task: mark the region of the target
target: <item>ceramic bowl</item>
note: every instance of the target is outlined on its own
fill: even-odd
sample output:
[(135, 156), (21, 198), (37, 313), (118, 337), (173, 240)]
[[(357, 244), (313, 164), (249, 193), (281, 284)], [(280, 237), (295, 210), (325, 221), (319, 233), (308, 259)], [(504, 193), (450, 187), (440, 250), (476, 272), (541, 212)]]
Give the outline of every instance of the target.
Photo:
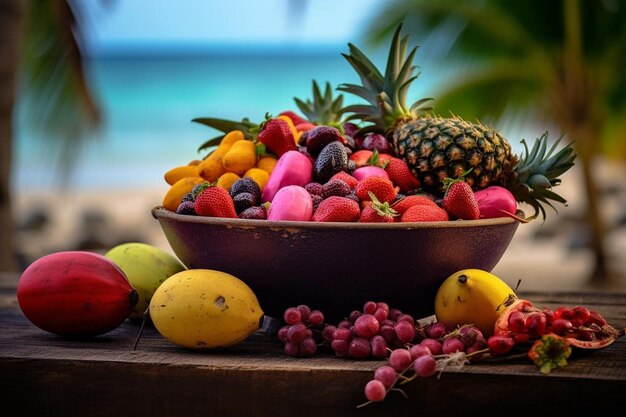
[(324, 313), (327, 322), (335, 324), (355, 309), (361, 309), (366, 301), (383, 301), (419, 318), (434, 314), (434, 299), (439, 286), (451, 274), (461, 269), (476, 268), (491, 271), (505, 252), (517, 229), (518, 222), (509, 217), (468, 221), (378, 224), (368, 223), (327, 223), (233, 219), (180, 215), (158, 206), (152, 210), (176, 256), (190, 269), (205, 268), (227, 272), (246, 282), (256, 294), (265, 314), (280, 320), (286, 307), (305, 304)]

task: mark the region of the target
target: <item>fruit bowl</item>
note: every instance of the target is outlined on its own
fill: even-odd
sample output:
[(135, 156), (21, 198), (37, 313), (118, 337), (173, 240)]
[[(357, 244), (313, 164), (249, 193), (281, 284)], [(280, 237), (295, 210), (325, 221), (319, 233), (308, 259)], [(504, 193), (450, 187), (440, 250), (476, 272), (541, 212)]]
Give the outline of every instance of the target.
[[(232, 274), (246, 282), (255, 293), (265, 314), (279, 319), (287, 307), (305, 304), (324, 313), (327, 322), (337, 322), (369, 300), (386, 302), (391, 306), (418, 317), (425, 317), (434, 314), (434, 300), (439, 285), (451, 274), (461, 269), (474, 268), (491, 271), (505, 252), (518, 226), (518, 221), (508, 217), (462, 221), (407, 223), (334, 223), (250, 220), (181, 215), (159, 206), (152, 209), (152, 214), (158, 221), (174, 253), (190, 269), (214, 269)], [(523, 218), (523, 211), (516, 214)]]

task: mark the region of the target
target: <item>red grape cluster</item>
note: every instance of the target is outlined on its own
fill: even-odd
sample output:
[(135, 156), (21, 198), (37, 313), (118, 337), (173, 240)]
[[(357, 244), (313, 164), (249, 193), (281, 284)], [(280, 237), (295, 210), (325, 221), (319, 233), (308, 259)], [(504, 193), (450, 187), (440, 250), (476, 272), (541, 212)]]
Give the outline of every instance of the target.
[(318, 310), (311, 310), (307, 305), (300, 305), (296, 307), (290, 307), (286, 309), (283, 315), (283, 319), (286, 324), (278, 330), (278, 337), (284, 344), (284, 350), (285, 354), (295, 357), (302, 357), (313, 356), (317, 350), (319, 336), (324, 325), (324, 316), (322, 312)]
[(452, 330), (448, 329), (444, 323), (434, 322), (420, 327), (417, 343), (409, 343), (400, 348), (392, 350), (389, 356), (388, 363), (379, 367), (375, 372), (373, 379), (366, 384), (364, 392), (369, 402), (382, 401), (388, 392), (399, 383), (406, 383), (417, 377), (430, 377), (448, 364), (462, 364), (469, 360), (479, 360), (489, 351), (487, 347), (488, 343), (480, 330), (472, 325), (465, 325)]

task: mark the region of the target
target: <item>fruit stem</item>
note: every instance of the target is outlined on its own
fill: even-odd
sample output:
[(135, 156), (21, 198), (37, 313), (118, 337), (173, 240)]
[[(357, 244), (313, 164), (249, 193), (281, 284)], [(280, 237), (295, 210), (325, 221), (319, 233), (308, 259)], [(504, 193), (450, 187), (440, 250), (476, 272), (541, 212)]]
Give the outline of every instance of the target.
[(139, 332), (133, 347), (133, 351), (135, 351), (137, 347), (139, 340), (142, 335), (149, 311), (149, 306), (143, 313), (142, 317), (142, 321)]

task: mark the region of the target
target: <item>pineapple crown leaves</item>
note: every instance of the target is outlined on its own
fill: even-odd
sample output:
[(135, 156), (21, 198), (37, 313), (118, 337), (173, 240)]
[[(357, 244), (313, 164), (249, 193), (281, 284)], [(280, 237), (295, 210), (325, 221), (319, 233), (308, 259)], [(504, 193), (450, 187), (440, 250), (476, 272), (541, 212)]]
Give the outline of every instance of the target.
[(558, 177), (572, 167), (576, 158), (576, 154), (572, 146), (572, 141), (559, 151), (554, 153), (564, 136), (559, 137), (549, 149), (547, 148), (548, 132), (546, 131), (542, 136), (535, 140), (533, 147), (529, 150), (526, 141), (522, 139), (524, 151), (515, 169), (516, 174), (511, 180), (507, 187), (513, 194), (517, 200), (529, 204), (534, 210), (534, 214), (528, 219), (534, 219), (541, 213), (545, 222), (546, 214), (543, 204), (553, 208), (558, 213), (552, 202), (557, 202), (567, 206), (567, 201), (562, 197), (551, 190), (552, 187), (559, 185), (562, 180)]
[(398, 212), (390, 206), (389, 202), (380, 202), (376, 196), (372, 191), (368, 191), (368, 194), (372, 202), (371, 206), (378, 214), (382, 216), (393, 217), (398, 216)]
[(408, 50), (409, 35), (400, 36), (402, 24), (400, 24), (394, 34), (388, 57), (384, 76), (363, 52), (354, 45), (348, 43), (350, 54), (342, 54), (359, 75), (362, 85), (350, 84), (340, 84), (337, 89), (360, 97), (370, 104), (359, 104), (347, 106), (343, 111), (353, 113), (348, 120), (358, 119), (368, 122), (372, 122), (376, 130), (380, 132), (385, 132), (394, 126), (398, 120), (406, 118), (417, 118), (432, 109), (433, 98), (425, 98), (417, 101), (409, 106), (407, 102), (407, 94), (412, 83), (418, 78), (420, 74), (413, 62), (418, 46)]
[(255, 141), (258, 134), (259, 125), (250, 121), (249, 118), (244, 118), (239, 122), (225, 119), (202, 117), (192, 119), (193, 122), (199, 123), (215, 129), (223, 133), (223, 134), (208, 140), (199, 146), (197, 151), (200, 152), (219, 145), (219, 144), (224, 137), (226, 133), (236, 130), (241, 130), (246, 138)]
[(332, 88), (330, 83), (326, 82), (323, 94), (316, 80), (312, 80), (312, 87), (313, 99), (306, 99), (304, 102), (301, 98), (294, 97), (294, 101), (300, 110), (310, 122), (319, 125), (324, 125), (338, 127), (342, 126), (344, 110), (343, 105), (344, 96), (340, 94), (336, 97), (334, 97)]

